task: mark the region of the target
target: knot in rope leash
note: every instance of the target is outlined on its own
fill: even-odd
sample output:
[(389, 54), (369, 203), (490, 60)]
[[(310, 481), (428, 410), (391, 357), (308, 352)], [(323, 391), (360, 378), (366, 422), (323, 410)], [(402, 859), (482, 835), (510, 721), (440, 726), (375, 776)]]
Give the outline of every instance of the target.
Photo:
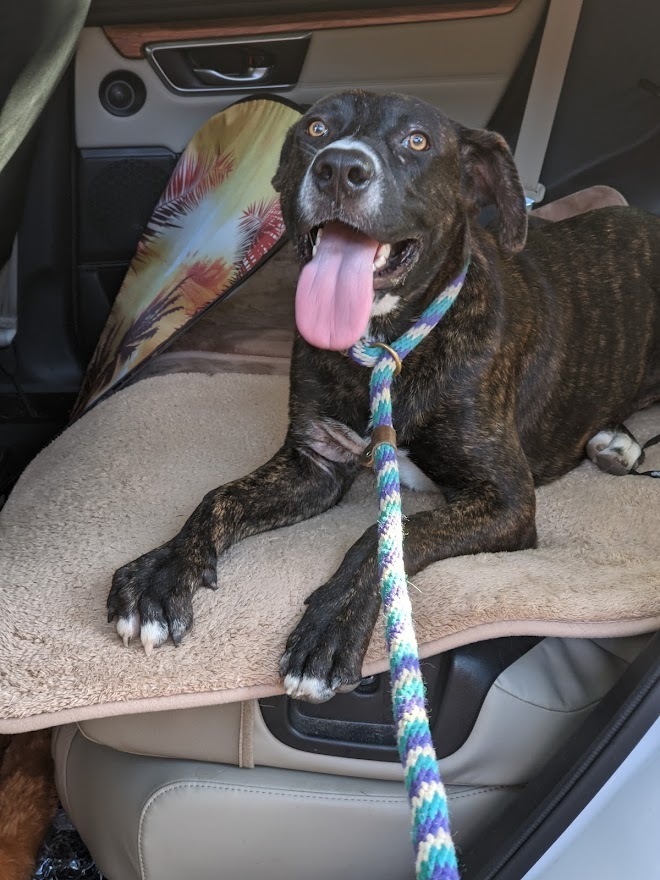
[(427, 308), (413, 326), (397, 340), (387, 345), (362, 340), (350, 349), (349, 355), (356, 363), (372, 368), (370, 391), (372, 438), (367, 457), (375, 468), (379, 501), (378, 534), (378, 564), (391, 678), (392, 697), (398, 748), (405, 775), (405, 782), (412, 813), (412, 833), (418, 880), (458, 880), (459, 876), (455, 851), (450, 832), (447, 798), (440, 776), (425, 704), (425, 693), (412, 617), (403, 557), (403, 532), (399, 472), (396, 451), (396, 437), (393, 426), (391, 388), (394, 377), (400, 372), (402, 361), (436, 326), (454, 302), (464, 283), (469, 264), (469, 257), (460, 274)]

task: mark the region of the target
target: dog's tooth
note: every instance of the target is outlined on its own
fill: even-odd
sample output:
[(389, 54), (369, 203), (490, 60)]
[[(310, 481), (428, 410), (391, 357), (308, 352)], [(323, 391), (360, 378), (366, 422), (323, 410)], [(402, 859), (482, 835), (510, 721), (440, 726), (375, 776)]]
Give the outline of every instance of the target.
[(389, 257), (391, 250), (391, 245), (387, 244), (380, 244), (376, 252), (376, 256), (373, 265), (375, 271), (384, 267)]
[(317, 247), (321, 239), (322, 235), (323, 228), (320, 226), (317, 233), (316, 242)]
[(318, 248), (318, 242), (312, 246), (312, 256), (315, 256), (316, 253)]

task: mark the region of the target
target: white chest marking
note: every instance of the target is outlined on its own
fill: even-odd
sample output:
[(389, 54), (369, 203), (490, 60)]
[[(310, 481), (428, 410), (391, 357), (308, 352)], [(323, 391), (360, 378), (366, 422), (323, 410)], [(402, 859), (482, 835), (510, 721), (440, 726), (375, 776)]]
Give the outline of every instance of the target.
[(382, 297), (374, 302), (371, 309), (371, 317), (376, 317), (386, 315), (398, 306), (401, 297), (389, 293), (382, 296)]

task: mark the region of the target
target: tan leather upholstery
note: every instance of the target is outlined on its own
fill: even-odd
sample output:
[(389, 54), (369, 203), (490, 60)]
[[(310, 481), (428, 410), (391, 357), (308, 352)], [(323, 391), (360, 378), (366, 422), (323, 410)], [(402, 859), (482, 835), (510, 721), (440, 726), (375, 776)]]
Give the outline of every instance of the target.
[(241, 727), (241, 704), (226, 704), (219, 706), (202, 707), (188, 710), (117, 716), (80, 723), (80, 730), (90, 740), (123, 751), (146, 756), (172, 757), (239, 765), (239, 742)]
[[(104, 719), (59, 729), (54, 741), (57, 782), (62, 801), (108, 880), (180, 880), (183, 876), (198, 880), (252, 880), (263, 869), (270, 880), (308, 878), (313, 863), (315, 880), (369, 874), (383, 880), (401, 880), (410, 874), (407, 804), (397, 764), (338, 758), (297, 751), (280, 743), (269, 733), (256, 704), (237, 705)], [(640, 651), (648, 637), (619, 640), (585, 640), (545, 639), (500, 675), (488, 694), (473, 730), (461, 749), (441, 762), (458, 846), (468, 845), (570, 735)]]
[[(569, 736), (595, 702), (599, 700), (647, 641), (646, 636), (612, 640), (545, 639), (502, 673), (491, 688), (474, 729), (461, 749), (442, 762), (446, 781), (459, 784), (481, 784), (487, 775), (497, 774), (496, 784), (524, 784), (553, 749)], [(298, 751), (284, 745), (270, 734), (257, 708), (253, 723), (238, 703), (185, 710), (132, 715), (80, 722), (80, 730), (89, 740), (138, 755), (183, 758), (242, 766), (238, 756), (247, 739), (256, 765), (362, 777), (397, 780), (402, 776), (397, 764), (331, 757)], [(525, 762), (511, 738), (512, 727), (525, 742)]]
[[(382, 880), (402, 880), (410, 875), (409, 815), (405, 792), (400, 783), (265, 768), (247, 770), (216, 764), (134, 756), (88, 742), (72, 725), (57, 732), (55, 750), (60, 796), (73, 821), (92, 852), (101, 872), (111, 880), (251, 880), (262, 875), (270, 880), (334, 880), (338, 877), (374, 876)], [(506, 789), (451, 787), (448, 793), (459, 842), (468, 845), (488, 816), (506, 807), (516, 793)]]

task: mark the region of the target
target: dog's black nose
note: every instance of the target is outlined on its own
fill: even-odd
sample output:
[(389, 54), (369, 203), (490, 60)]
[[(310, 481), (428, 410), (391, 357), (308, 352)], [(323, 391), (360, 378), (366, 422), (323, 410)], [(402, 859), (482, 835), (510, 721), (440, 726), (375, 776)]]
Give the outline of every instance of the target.
[(375, 174), (375, 168), (374, 163), (367, 152), (358, 149), (336, 148), (330, 146), (322, 151), (316, 158), (312, 166), (312, 173), (317, 186), (322, 192), (331, 193), (338, 195), (350, 196), (359, 193), (368, 187)]

